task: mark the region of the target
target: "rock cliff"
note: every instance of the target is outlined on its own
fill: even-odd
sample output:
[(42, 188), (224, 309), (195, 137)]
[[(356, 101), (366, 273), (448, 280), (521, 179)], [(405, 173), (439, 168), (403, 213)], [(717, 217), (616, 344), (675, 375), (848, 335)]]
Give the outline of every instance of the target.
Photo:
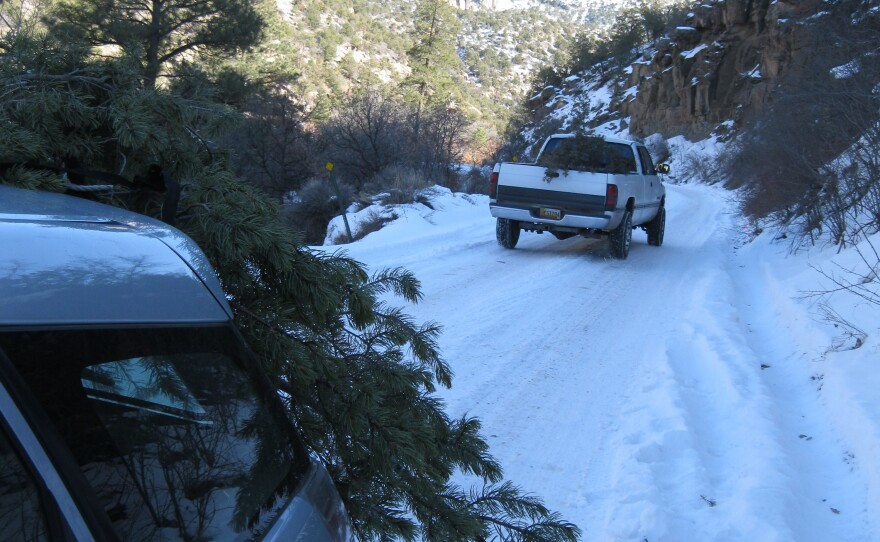
[(810, 38), (809, 26), (802, 23), (818, 13), (823, 4), (821, 0), (724, 0), (700, 5), (689, 14), (686, 26), (680, 26), (666, 38), (659, 41), (655, 49), (632, 65), (626, 86), (638, 88), (620, 107), (621, 115), (631, 117), (630, 131), (640, 136), (658, 132), (665, 135), (683, 134), (692, 138), (703, 138), (727, 120), (741, 121), (755, 116), (765, 108), (781, 76), (796, 66), (798, 57), (804, 51)]

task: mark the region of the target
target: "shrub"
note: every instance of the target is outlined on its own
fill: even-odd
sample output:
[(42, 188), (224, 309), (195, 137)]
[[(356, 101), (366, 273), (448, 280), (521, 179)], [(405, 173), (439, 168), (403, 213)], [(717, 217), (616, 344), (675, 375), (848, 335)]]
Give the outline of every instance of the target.
[(710, 184), (714, 184), (720, 181), (723, 177), (723, 173), (719, 171), (719, 165), (714, 156), (699, 152), (691, 151), (680, 156), (680, 162), (676, 176), (684, 181), (692, 181)]
[(365, 192), (378, 196), (383, 204), (404, 204), (419, 201), (424, 190), (433, 184), (428, 180), (417, 170), (411, 167), (395, 165), (385, 168), (365, 184)]
[(487, 195), (489, 186), (488, 180), (491, 170), (487, 168), (481, 168), (474, 165), (465, 175), (460, 178), (459, 185), (459, 190), (469, 194), (483, 194)]
[(875, 53), (877, 32), (880, 28), (880, 18), (869, 9), (854, 3), (853, 9), (842, 9), (815, 21), (805, 53), (788, 69), (768, 110), (749, 126), (750, 130), (731, 147), (727, 171), (731, 187), (745, 187), (744, 211), (755, 217), (769, 216), (784, 224), (796, 224), (802, 236), (813, 238), (815, 234), (830, 234), (833, 243), (846, 243), (848, 234), (864, 229), (873, 232), (880, 224), (873, 217), (880, 217), (879, 199), (880, 165), (876, 157), (880, 154), (880, 96), (876, 91), (880, 62)]
[[(293, 203), (285, 207), (283, 211), (285, 221), (288, 226), (303, 233), (307, 244), (321, 244), (325, 237), (328, 223), (333, 217), (339, 214), (340, 207), (334, 188), (328, 180), (319, 178), (312, 178), (297, 193)], [(346, 184), (340, 184), (340, 190), (343, 200), (343, 207), (347, 206), (352, 200), (352, 188)]]

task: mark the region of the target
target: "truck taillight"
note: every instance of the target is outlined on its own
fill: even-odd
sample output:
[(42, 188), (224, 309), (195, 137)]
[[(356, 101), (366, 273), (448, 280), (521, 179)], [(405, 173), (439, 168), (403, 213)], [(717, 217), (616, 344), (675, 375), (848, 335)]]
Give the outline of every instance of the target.
[(605, 210), (612, 210), (616, 208), (618, 201), (618, 189), (617, 185), (613, 184), (607, 184), (606, 191)]
[(490, 177), (489, 196), (491, 199), (495, 199), (497, 195), (497, 188), (499, 175), (498, 172), (492, 172)]

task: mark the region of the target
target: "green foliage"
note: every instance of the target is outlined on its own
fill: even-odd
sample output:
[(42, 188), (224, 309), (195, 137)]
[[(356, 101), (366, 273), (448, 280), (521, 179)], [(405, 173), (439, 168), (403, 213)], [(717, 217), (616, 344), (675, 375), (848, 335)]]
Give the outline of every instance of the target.
[[(468, 92), (467, 99), (480, 113), (471, 115), (469, 108), (469, 118), (493, 134), (502, 132), (525, 94), (534, 89), (533, 80), (536, 73), (558, 61), (569, 50), (571, 39), (582, 26), (574, 24), (562, 24), (545, 11), (531, 10), (507, 10), (499, 11), (477, 9), (457, 11), (457, 15), (462, 25), (459, 35), (459, 49), (464, 52), (463, 59), (468, 79), (474, 84), (464, 85)], [(546, 80), (542, 75), (537, 79)], [(548, 71), (556, 71), (551, 66)]]
[(40, 190), (54, 192), (64, 192), (67, 188), (60, 176), (56, 173), (52, 171), (32, 169), (21, 165), (16, 165), (6, 168), (0, 168), (0, 182), (15, 187), (32, 190)]
[(412, 32), (414, 44), (407, 52), (411, 73), (403, 82), (403, 86), (410, 89), (415, 95), (415, 100), (422, 104), (431, 105), (447, 103), (456, 92), (456, 79), (461, 70), (461, 62), (457, 54), (456, 43), (460, 26), (449, 4), (442, 0), (421, 0), (416, 6), (414, 17), (414, 28)]
[(323, 53), (323, 58), (325, 61), (330, 61), (335, 59), (337, 49), (342, 43), (342, 37), (334, 30), (324, 28), (318, 32), (318, 40)]
[(593, 69), (603, 72), (615, 67), (627, 66), (636, 56), (638, 47), (659, 38), (683, 20), (686, 9), (686, 5), (675, 3), (665, 4), (652, 0), (643, 0), (638, 3), (628, 7), (615, 15), (612, 23), (607, 31), (597, 32), (591, 29), (578, 35), (571, 47), (567, 65), (559, 67), (567, 74), (577, 73)]
[(110, 47), (118, 48), (124, 57), (138, 64), (146, 88), (153, 88), (161, 75), (173, 75), (173, 63), (188, 55), (231, 54), (250, 47), (260, 39), (264, 22), (249, 0), (165, 0), (161, 2), (143, 2), (139, 0), (59, 0), (48, 19), (53, 31), (72, 39), (79, 38), (101, 50)]

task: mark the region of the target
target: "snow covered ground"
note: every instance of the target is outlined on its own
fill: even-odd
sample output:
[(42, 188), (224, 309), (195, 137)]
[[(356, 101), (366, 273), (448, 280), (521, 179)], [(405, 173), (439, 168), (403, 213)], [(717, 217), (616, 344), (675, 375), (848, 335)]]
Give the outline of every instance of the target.
[(804, 298), (804, 292), (831, 288), (827, 274), (858, 264), (856, 253), (820, 247), (792, 254), (787, 241), (773, 242), (773, 231), (751, 238), (727, 191), (703, 185), (669, 185), (665, 245), (648, 247), (644, 233), (636, 231), (628, 260), (610, 259), (604, 241), (523, 233), (515, 250), (498, 247), (486, 197), (440, 192), (434, 199), (435, 210), (417, 204), (396, 209), (399, 219), (344, 249), (372, 270), (403, 265), (421, 279), (425, 301), (405, 309), (420, 321), (437, 321), (445, 327), (439, 345), (455, 372), (452, 389), (440, 392), (452, 416), (477, 415), (507, 478), (544, 499), (547, 505), (581, 527), (586, 541), (880, 541), (880, 356), (876, 339), (880, 326), (877, 309), (844, 292), (831, 297), (828, 306), (857, 328), (835, 327), (822, 316), (820, 298)]

